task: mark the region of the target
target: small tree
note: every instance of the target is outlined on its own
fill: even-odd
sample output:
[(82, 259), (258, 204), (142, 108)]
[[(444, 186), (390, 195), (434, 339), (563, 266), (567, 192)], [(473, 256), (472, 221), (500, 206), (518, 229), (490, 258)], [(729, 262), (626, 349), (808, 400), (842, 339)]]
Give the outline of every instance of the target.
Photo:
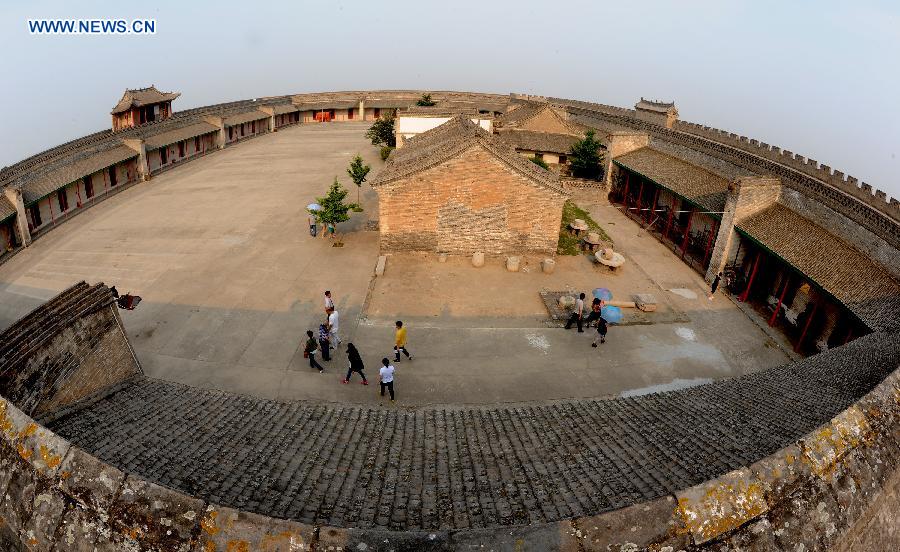
[(360, 204), (360, 190), (362, 183), (366, 181), (366, 178), (371, 169), (369, 165), (363, 163), (361, 156), (357, 154), (348, 167), (347, 172), (351, 179), (358, 186), (358, 193), (357, 204)]
[(436, 105), (432, 99), (431, 94), (425, 93), (416, 103), (417, 106), (432, 106)]
[(326, 196), (320, 198), (316, 198), (318, 203), (322, 208), (314, 213), (316, 217), (322, 224), (333, 226), (339, 223), (349, 220), (348, 211), (359, 205), (355, 204), (345, 204), (344, 201), (349, 191), (341, 186), (336, 176), (334, 181), (330, 187)]
[(392, 147), (396, 147), (396, 139), (394, 131), (394, 117), (391, 115), (379, 117), (367, 131), (365, 135), (371, 142), (374, 146), (382, 145)]
[(602, 173), (602, 154), (600, 153), (601, 143), (595, 138), (595, 134), (593, 130), (588, 130), (583, 139), (573, 144), (569, 155), (571, 171), (574, 176), (582, 178), (599, 179)]
[(549, 170), (549, 166), (543, 159), (536, 157), (530, 157), (529, 159), (530, 161), (544, 169)]

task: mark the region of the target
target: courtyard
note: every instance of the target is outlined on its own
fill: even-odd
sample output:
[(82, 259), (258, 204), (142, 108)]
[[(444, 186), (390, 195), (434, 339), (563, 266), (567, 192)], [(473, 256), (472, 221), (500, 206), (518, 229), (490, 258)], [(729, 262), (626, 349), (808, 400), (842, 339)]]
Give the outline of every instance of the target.
[[(370, 180), (383, 164), (363, 135), (367, 122), (294, 126), (189, 163), (122, 192), (57, 228), (0, 267), (0, 327), (6, 327), (51, 296), (79, 280), (100, 281), (144, 297), (139, 309), (121, 314), (137, 356), (149, 377), (280, 400), (306, 399), (331, 402), (378, 403), (377, 386), (339, 385), (348, 364), (340, 351), (321, 374), (310, 368), (302, 352), (303, 333), (324, 321), (322, 293), (332, 289), (341, 317), (341, 335), (358, 346), (374, 384), (382, 356), (390, 356), (394, 321), (401, 318), (409, 329), (409, 347), (416, 360), (399, 363), (396, 376), (399, 405), (476, 404), (629, 395), (688, 386), (765, 369), (790, 360), (783, 348), (723, 295), (709, 302), (701, 277), (609, 204), (583, 203), (629, 261), (616, 275), (595, 267), (585, 256), (559, 257), (555, 274), (542, 274), (536, 257), (525, 260), (526, 272), (508, 273), (497, 258), (478, 269), (459, 256), (440, 264), (436, 255), (416, 253), (390, 255), (385, 275), (372, 279), (379, 252), (378, 234), (368, 222), (378, 220), (377, 194), (365, 184), (360, 191), (363, 210), (338, 228), (344, 247), (307, 235), (305, 205), (324, 193), (335, 176), (356, 195), (344, 169), (357, 152), (373, 167)], [(589, 291), (608, 286), (619, 300), (636, 293), (654, 293), (660, 308), (640, 322), (611, 328), (608, 342), (596, 350), (590, 347), (594, 332), (563, 331), (549, 319), (539, 291)]]

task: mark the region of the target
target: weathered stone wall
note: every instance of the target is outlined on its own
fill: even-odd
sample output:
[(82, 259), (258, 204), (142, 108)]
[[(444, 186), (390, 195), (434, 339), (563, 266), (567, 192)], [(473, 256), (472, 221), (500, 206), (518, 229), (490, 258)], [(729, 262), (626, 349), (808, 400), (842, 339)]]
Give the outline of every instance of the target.
[(30, 415), (45, 415), (127, 379), (142, 373), (124, 334), (111, 291), (101, 284), (92, 287), (83, 282), (70, 288), (17, 323), (11, 329), (0, 336), (0, 393)]
[(383, 251), (433, 251), (468, 255), (478, 250), (491, 255), (532, 253), (555, 254), (565, 197), (560, 193), (541, 188), (480, 147), (474, 147), (456, 157), (411, 177), (376, 187), (379, 197), (381, 246)]

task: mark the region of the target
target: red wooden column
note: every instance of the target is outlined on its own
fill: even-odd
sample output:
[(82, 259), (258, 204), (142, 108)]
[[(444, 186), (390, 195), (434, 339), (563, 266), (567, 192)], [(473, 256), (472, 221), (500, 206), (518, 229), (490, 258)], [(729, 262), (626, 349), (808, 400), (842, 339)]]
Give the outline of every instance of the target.
[(639, 193), (637, 197), (636, 208), (636, 215), (640, 220), (641, 214), (640, 210), (641, 208), (641, 203), (642, 195), (644, 187), (644, 180), (642, 177), (639, 189)]
[(80, 187), (81, 181), (79, 180), (76, 184), (77, 208), (81, 208), (82, 206), (82, 200), (80, 192)]
[(691, 228), (694, 213), (694, 209), (691, 207), (688, 223), (685, 230), (681, 250), (682, 248), (682, 259), (686, 251), (687, 246)]
[(655, 215), (655, 211), (658, 199), (660, 188), (659, 186), (656, 186), (653, 201), (647, 214), (647, 221), (651, 221), (653, 216)]
[(787, 274), (785, 280), (784, 286), (780, 294), (775, 310), (773, 314), (770, 318), (768, 324), (769, 326), (773, 326), (776, 320), (781, 307), (788, 288), (790, 284), (790, 274)]
[(742, 302), (746, 301), (749, 295), (750, 290), (756, 274), (762, 252), (758, 252), (751, 271), (751, 274), (746, 287), (744, 291), (741, 295), (739, 299)]
[(630, 172), (626, 170), (625, 173), (626, 179), (623, 195), (622, 202), (627, 211), (628, 201), (628, 194), (630, 182)]
[(711, 246), (713, 241), (713, 237), (716, 235), (719, 225), (714, 222), (710, 226), (710, 232), (708, 240), (706, 246), (703, 260), (702, 265), (705, 270), (707, 261), (711, 253)]
[(802, 344), (805, 338), (810, 325), (812, 320), (817, 312), (818, 306), (818, 302), (814, 303), (809, 316), (805, 322), (803, 330), (799, 339), (797, 343), (794, 348), (794, 351), (799, 353), (801, 349)]
[(670, 206), (665, 229), (663, 236), (664, 238), (668, 238), (668, 234), (670, 230), (673, 221), (673, 217), (675, 209), (675, 196), (672, 197), (672, 202)]

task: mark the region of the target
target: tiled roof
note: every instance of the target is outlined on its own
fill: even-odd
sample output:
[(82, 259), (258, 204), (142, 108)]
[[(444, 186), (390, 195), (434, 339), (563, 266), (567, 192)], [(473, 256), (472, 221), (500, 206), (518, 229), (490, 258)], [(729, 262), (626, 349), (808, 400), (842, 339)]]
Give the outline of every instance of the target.
[(205, 122), (202, 122), (148, 137), (145, 140), (145, 146), (147, 150), (156, 149), (183, 140), (204, 134), (218, 131), (218, 127)]
[(257, 120), (265, 119), (269, 118), (269, 114), (263, 112), (258, 110), (255, 110), (250, 112), (240, 113), (233, 115), (224, 118), (224, 126), (232, 126)]
[(581, 138), (567, 134), (559, 134), (507, 129), (499, 131), (499, 136), (505, 141), (518, 150), (564, 154), (566, 154), (571, 150), (571, 146)]
[(875, 333), (803, 360), (753, 374), (677, 391), (606, 400), (570, 400), (544, 404), (390, 408), (261, 399), (145, 378), (49, 423), (49, 428), (77, 446), (128, 473), (214, 503), (279, 518), (340, 527), (389, 527), (396, 530), (480, 528), (544, 522), (592, 515), (668, 495), (751, 464), (800, 439), (847, 408), (893, 372), (900, 362), (899, 335)]
[(327, 100), (325, 101), (310, 101), (296, 104), (300, 111), (339, 109), (359, 108), (359, 100)]
[(161, 92), (155, 88), (155, 85), (148, 88), (130, 90), (126, 90), (122, 98), (110, 113), (113, 114), (120, 113), (132, 108), (173, 100), (180, 96), (180, 93), (174, 92)]
[(90, 155), (80, 159), (73, 160), (56, 169), (43, 174), (25, 182), (21, 187), (24, 202), (28, 204), (32, 203), (70, 183), (120, 162), (138, 156), (137, 152), (126, 146), (118, 146), (111, 149)]
[(278, 115), (295, 112), (299, 111), (299, 109), (296, 105), (290, 104), (278, 104), (280, 105), (273, 106), (275, 115)]
[(515, 104), (508, 110), (497, 118), (498, 125), (504, 128), (513, 128), (522, 126), (528, 121), (546, 111), (550, 112), (566, 126), (571, 129), (571, 134), (582, 134), (585, 129), (582, 125), (576, 124), (567, 120), (560, 112), (558, 108), (546, 103), (534, 102), (522, 102), (524, 103)]
[(662, 113), (667, 113), (671, 110), (677, 112), (674, 102), (663, 102), (646, 100), (642, 97), (639, 102), (635, 104), (635, 108)]
[(475, 144), (479, 144), (511, 168), (539, 185), (564, 195), (569, 195), (561, 186), (555, 173), (543, 169), (521, 156), (506, 142), (471, 122), (467, 116), (459, 115), (442, 124), (407, 141), (403, 148), (395, 150), (389, 158), (387, 163), (372, 182), (371, 186), (376, 186), (411, 176), (435, 166), (460, 154)]
[(716, 212), (723, 211), (729, 183), (727, 179), (710, 171), (649, 147), (645, 147), (614, 158), (615, 163), (641, 175), (706, 209)]
[(873, 330), (900, 328), (900, 284), (882, 267), (837, 237), (803, 216), (780, 204), (776, 204), (739, 222), (739, 228), (807, 276), (842, 303)]
[(0, 195), (0, 221), (2, 221), (16, 213), (16, 209), (4, 195)]
[(471, 106), (460, 107), (458, 106), (416, 106), (414, 105), (398, 111), (397, 116), (401, 117), (406, 115), (420, 117), (452, 117), (458, 115), (465, 115), (471, 117), (477, 117), (484, 118), (489, 116), (479, 114), (477, 109)]

